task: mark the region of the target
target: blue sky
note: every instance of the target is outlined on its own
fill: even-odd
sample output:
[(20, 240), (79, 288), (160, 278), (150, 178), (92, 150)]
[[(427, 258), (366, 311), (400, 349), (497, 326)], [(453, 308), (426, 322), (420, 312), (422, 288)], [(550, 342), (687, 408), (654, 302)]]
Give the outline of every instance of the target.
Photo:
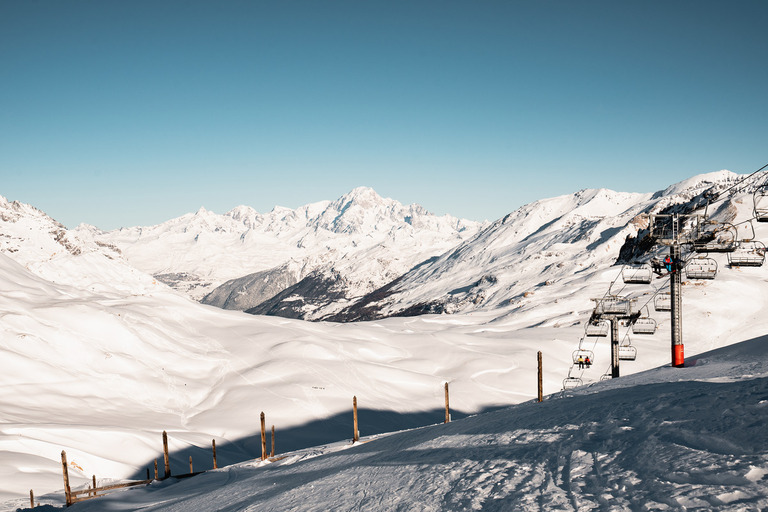
[(221, 213), (243, 203), (265, 213), (275, 205), (292, 207), (338, 197), (361, 184), (404, 203), (416, 202), (436, 213), (492, 221), (536, 199), (597, 187), (648, 193), (699, 173), (726, 169), (747, 174), (768, 163), (768, 2), (761, 1), (372, 1), (226, 1), (6, 0), (0, 3), (0, 195), (35, 205), (70, 228), (84, 221), (104, 229), (155, 224), (203, 207)]

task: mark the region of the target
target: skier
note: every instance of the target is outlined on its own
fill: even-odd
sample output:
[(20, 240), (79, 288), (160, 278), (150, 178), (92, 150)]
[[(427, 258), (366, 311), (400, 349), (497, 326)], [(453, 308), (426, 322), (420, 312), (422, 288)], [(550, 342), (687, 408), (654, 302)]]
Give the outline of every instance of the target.
[(591, 367), (591, 361), (589, 357), (590, 356), (586, 356), (584, 360), (584, 365), (585, 365), (587, 369)]
[(577, 362), (578, 362), (579, 369), (584, 369), (584, 358), (580, 355), (578, 358)]
[(667, 255), (664, 259), (664, 264), (666, 268), (669, 273), (673, 272), (673, 270), (674, 266), (673, 261), (670, 255)]

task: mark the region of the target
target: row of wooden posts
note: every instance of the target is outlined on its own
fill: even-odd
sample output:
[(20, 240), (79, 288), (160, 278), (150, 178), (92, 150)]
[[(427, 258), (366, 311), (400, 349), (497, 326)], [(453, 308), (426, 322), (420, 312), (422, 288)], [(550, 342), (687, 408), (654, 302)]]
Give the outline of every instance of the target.
[[(62, 450), (61, 455), (66, 501), (67, 507), (77, 502), (93, 498), (113, 490), (141, 485), (146, 485), (152, 482), (149, 468), (147, 468), (147, 479), (139, 481), (100, 487), (96, 487), (96, 475), (93, 476), (93, 486), (88, 489), (72, 491), (70, 487), (66, 452)], [(267, 453), (265, 412), (261, 412), (260, 416), (261, 436), (261, 460), (266, 460), (275, 456), (275, 425), (271, 426), (271, 452)], [(167, 431), (163, 431), (162, 436), (163, 443), (164, 479), (171, 477), (171, 473)], [(538, 361), (538, 402), (543, 402), (543, 385), (542, 354), (539, 350), (537, 357)], [(358, 442), (359, 438), (357, 396), (353, 396), (353, 443)], [(446, 381), (444, 385), (445, 407), (445, 418), (444, 423), (448, 424), (451, 420), (449, 396), (449, 385)], [(189, 456), (189, 474), (177, 475), (176, 479), (200, 474), (193, 471), (193, 465), (192, 456)], [(216, 450), (216, 441), (212, 439), (213, 469), (218, 469)], [(154, 460), (154, 480), (159, 480), (158, 469), (158, 459)], [(30, 500), (31, 508), (35, 507), (33, 490), (30, 490)]]

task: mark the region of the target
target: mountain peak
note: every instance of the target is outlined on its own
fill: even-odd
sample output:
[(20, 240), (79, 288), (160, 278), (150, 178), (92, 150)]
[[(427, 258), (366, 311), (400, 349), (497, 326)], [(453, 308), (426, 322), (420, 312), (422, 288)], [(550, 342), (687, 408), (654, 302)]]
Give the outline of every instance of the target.
[(383, 204), (385, 201), (375, 190), (369, 187), (361, 186), (355, 188), (348, 193), (342, 196), (339, 200), (342, 204), (353, 203), (359, 204), (365, 208), (369, 208), (375, 206)]

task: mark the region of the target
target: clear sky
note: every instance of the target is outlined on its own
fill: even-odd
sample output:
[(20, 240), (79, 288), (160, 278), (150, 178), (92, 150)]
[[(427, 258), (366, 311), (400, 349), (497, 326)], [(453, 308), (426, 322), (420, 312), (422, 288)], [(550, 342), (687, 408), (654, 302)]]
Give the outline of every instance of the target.
[(724, 169), (747, 174), (768, 163), (768, 2), (762, 0), (706, 1), (440, 0), (317, 0), (233, 1), (1, 0), (0, 5), (0, 195), (35, 205), (70, 228), (84, 221), (104, 229), (159, 223), (203, 206), (220, 214), (242, 203), (265, 213), (275, 205), (291, 207), (337, 197), (362, 184), (403, 203), (417, 202), (435, 213), (492, 221), (533, 200), (597, 187), (648, 193), (694, 175)]

